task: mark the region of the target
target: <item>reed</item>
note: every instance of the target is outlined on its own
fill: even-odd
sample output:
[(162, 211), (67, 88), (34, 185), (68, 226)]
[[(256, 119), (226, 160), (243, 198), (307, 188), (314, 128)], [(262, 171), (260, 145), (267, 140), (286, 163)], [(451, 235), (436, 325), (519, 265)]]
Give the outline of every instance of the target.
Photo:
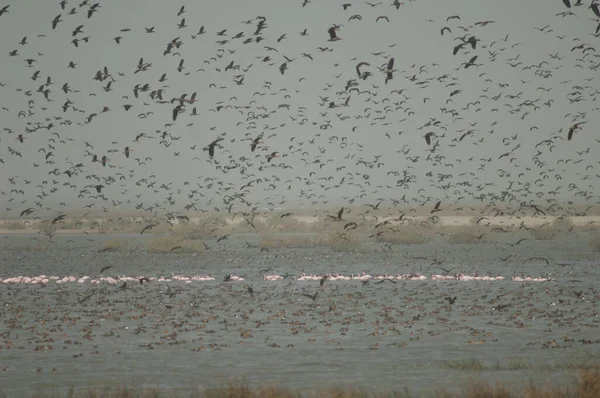
[(174, 236), (159, 236), (149, 241), (146, 247), (147, 251), (157, 253), (202, 253), (206, 248), (200, 240), (196, 240), (186, 239)]
[(64, 394), (49, 393), (32, 395), (33, 397), (104, 398), (151, 398), (185, 396), (201, 398), (305, 398), (313, 397), (324, 398), (368, 398), (431, 397), (454, 398), (568, 398), (595, 398), (600, 397), (600, 368), (596, 367), (589, 369), (581, 370), (576, 373), (572, 384), (567, 386), (540, 385), (533, 382), (519, 388), (513, 385), (493, 384), (483, 380), (474, 380), (450, 390), (442, 390), (432, 394), (426, 395), (402, 391), (382, 392), (357, 388), (350, 388), (342, 386), (319, 390), (296, 390), (280, 386), (271, 385), (261, 386), (251, 386), (245, 383), (232, 382), (219, 386), (205, 389), (191, 390), (183, 395), (157, 389), (140, 389), (125, 386), (100, 388), (101, 389), (87, 388), (79, 390), (72, 388)]
[(600, 231), (593, 232), (588, 242), (592, 249), (596, 251), (600, 251)]
[(448, 242), (452, 244), (472, 244), (485, 243), (489, 242), (488, 235), (490, 231), (489, 228), (477, 225), (471, 225), (467, 226), (458, 226), (444, 227), (444, 232), (449, 234)]

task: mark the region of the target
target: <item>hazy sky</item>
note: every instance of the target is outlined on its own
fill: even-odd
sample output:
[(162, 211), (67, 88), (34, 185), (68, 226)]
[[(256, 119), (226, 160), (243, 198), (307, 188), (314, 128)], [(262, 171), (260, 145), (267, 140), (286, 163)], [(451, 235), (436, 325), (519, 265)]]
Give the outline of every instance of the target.
[[(589, 4), (567, 8), (562, 1), (406, 0), (397, 7), (387, 2), (312, 0), (308, 2), (272, 0), (175, 3), (155, 0), (101, 1), (98, 6), (69, 1), (62, 10), (59, 1), (18, 0), (3, 3), (10, 6), (0, 18), (0, 51), (1, 57), (0, 214), (13, 216), (25, 209), (105, 208), (189, 211), (224, 209), (233, 204), (235, 209), (360, 204), (385, 200), (383, 206), (431, 204), (440, 199), (446, 204), (520, 202), (548, 204), (553, 200), (597, 204), (600, 166), (595, 155), (599, 141), (598, 85), (594, 80), (600, 61), (595, 45), (598, 22)], [(171, 112), (180, 102), (170, 100), (196, 92), (196, 102), (186, 104), (174, 123)], [(217, 138), (221, 138), (212, 160), (204, 148)], [(385, 83), (387, 62), (394, 58), (393, 79)], [(328, 29), (336, 24), (339, 40), (329, 41)], [(265, 134), (253, 153), (249, 144), (260, 134)], [(568, 129), (580, 122), (579, 127), (568, 142)], [(134, 87), (149, 86), (134, 97)], [(141, 57), (145, 68), (135, 74)], [(279, 156), (267, 162), (267, 156), (275, 151)], [(264, 17), (264, 28), (255, 34), (260, 21)], [(170, 42), (181, 43), (165, 53)], [(475, 37), (476, 49), (465, 40)], [(431, 146), (423, 137), (431, 132)], [(153, 94), (162, 89), (162, 101)], [(52, 29), (56, 15), (62, 20)]]

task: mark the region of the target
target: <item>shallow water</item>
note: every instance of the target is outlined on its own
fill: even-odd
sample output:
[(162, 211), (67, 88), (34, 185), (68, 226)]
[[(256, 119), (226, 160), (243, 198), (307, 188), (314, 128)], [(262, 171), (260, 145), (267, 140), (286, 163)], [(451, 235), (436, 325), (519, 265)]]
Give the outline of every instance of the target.
[[(234, 379), (260, 384), (272, 382), (298, 388), (317, 388), (346, 384), (386, 390), (402, 390), (426, 393), (460, 386), (464, 382), (480, 377), (517, 386), (532, 380), (547, 383), (570, 383), (574, 364), (588, 364), (600, 357), (598, 305), (598, 254), (588, 247), (586, 234), (572, 235), (553, 241), (527, 241), (513, 247), (503, 244), (451, 245), (438, 241), (422, 245), (378, 247), (356, 253), (331, 251), (327, 248), (270, 250), (248, 249), (246, 243), (257, 244), (257, 235), (232, 235), (223, 246), (207, 241), (211, 249), (203, 253), (149, 253), (144, 249), (153, 235), (57, 235), (51, 245), (39, 236), (4, 236), (0, 241), (0, 278), (22, 275), (98, 276), (102, 266), (113, 265), (103, 276), (135, 275), (158, 276), (207, 274), (216, 278), (214, 282), (129, 284), (126, 289), (106, 284), (0, 285), (3, 310), (0, 316), (0, 392), (10, 397), (65, 388), (127, 384), (181, 391), (208, 387)], [(339, 273), (348, 274), (366, 272), (372, 275), (421, 272), (427, 275), (441, 273), (440, 266), (458, 273), (501, 274), (507, 281), (404, 281), (392, 282), (327, 281), (321, 290), (318, 281), (263, 281), (262, 274)], [(554, 282), (520, 283), (509, 280), (511, 275), (552, 276)], [(106, 241), (123, 238), (129, 242), (127, 250), (101, 253)], [(473, 359), (481, 360), (488, 370), (459, 369), (457, 365)], [(221, 282), (226, 274), (240, 275), (245, 281)], [(458, 297), (454, 306), (443, 300), (446, 296)], [(315, 302), (303, 295), (320, 291)], [(514, 243), (520, 237), (510, 236), (505, 243)], [(497, 305), (511, 304), (498, 312)], [(505, 262), (498, 258), (515, 254)], [(532, 258), (540, 256), (550, 262)]]

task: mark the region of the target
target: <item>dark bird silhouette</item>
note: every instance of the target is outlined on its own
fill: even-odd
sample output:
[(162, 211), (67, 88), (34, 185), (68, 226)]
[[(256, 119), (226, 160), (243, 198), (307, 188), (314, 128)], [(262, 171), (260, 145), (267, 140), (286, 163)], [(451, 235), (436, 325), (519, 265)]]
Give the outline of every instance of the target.
[(215, 146), (221, 141), (225, 139), (223, 138), (218, 138), (212, 142), (206, 147), (203, 149), (208, 150), (209, 154), (209, 157), (212, 158), (214, 157), (215, 150)]
[(344, 209), (344, 207), (343, 207), (338, 211), (337, 216), (327, 215), (327, 217), (333, 219), (335, 221), (343, 221), (342, 216)]
[(318, 295), (318, 290), (314, 295), (310, 295), (310, 294), (303, 293), (303, 296), (305, 296), (311, 299), (313, 302), (317, 300), (316, 299)]
[(475, 55), (467, 62), (463, 64), (465, 69), (469, 68), (470, 66), (474, 66), (475, 64), (475, 62), (478, 57), (479, 56)]
[(589, 8), (591, 8), (593, 12), (599, 20), (600, 18), (600, 7), (598, 3), (594, 2), (593, 1)]
[(449, 297), (445, 297), (444, 300), (449, 301), (447, 302), (451, 305), (453, 305), (457, 299), (457, 296), (453, 297), (447, 296)]
[(217, 239), (217, 243), (219, 243), (221, 241), (228, 239), (230, 235), (229, 234), (225, 234), (227, 235), (224, 235), (220, 237)]
[(513, 244), (507, 244), (510, 246), (514, 246), (518, 245), (523, 242), (528, 240), (527, 238), (523, 238), (519, 240), (515, 243)]
[(153, 228), (157, 226), (159, 224), (150, 224), (146, 226), (141, 230), (140, 235), (144, 233), (144, 232)]
[(577, 130), (581, 128), (580, 125), (586, 122), (581, 122), (574, 125), (569, 129), (567, 137), (568, 141), (569, 141), (572, 139), (575, 132)]
[(20, 213), (20, 218), (21, 218), (26, 215), (32, 214), (36, 210), (33, 208), (29, 208), (24, 210)]
[(263, 136), (262, 132), (261, 134), (254, 139), (251, 144), (251, 152), (253, 152), (255, 151), (257, 147), (261, 142), (260, 142)]
[(53, 225), (60, 221), (62, 221), (66, 216), (66, 214), (61, 214), (63, 215), (60, 215), (54, 218), (51, 223)]
[(386, 76), (385, 83), (386, 85), (388, 81), (393, 79), (393, 71), (394, 63), (394, 59), (392, 56), (388, 62), (386, 72)]
[(336, 28), (335, 26), (330, 28), (329, 27), (328, 31), (330, 38), (328, 41), (336, 41), (341, 39), (337, 36)]
[(354, 222), (351, 222), (344, 225), (344, 230), (350, 230), (355, 229), (359, 226)]
[(102, 267), (100, 271), (100, 273), (102, 273), (107, 270), (112, 268), (114, 266), (112, 265), (108, 265), (103, 267)]
[(426, 136), (424, 136), (426, 141), (427, 145), (431, 145), (431, 137), (435, 135), (435, 133), (431, 132), (428, 133), (424, 135)]

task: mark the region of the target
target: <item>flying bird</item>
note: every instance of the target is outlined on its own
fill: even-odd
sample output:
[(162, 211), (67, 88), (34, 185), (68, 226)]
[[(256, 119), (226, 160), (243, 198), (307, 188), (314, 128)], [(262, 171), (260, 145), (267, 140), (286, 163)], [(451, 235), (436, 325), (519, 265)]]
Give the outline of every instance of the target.
[(567, 137), (568, 141), (569, 141), (572, 139), (575, 132), (577, 130), (581, 128), (580, 125), (585, 123), (586, 122), (581, 122), (574, 125), (569, 129)]
[(219, 138), (211, 142), (206, 148), (205, 146), (204, 150), (208, 150), (210, 159), (211, 158), (213, 158), (215, 151), (215, 146), (221, 141), (225, 139), (223, 138)]
[(441, 211), (440, 207), (441, 203), (441, 201), (438, 201), (435, 205), (434, 207), (435, 208), (430, 211), (430, 214), (432, 214), (436, 212)]
[(263, 135), (262, 133), (254, 139), (251, 144), (251, 152), (254, 152), (259, 144), (261, 144), (260, 140), (262, 139)]
[(337, 36), (336, 30), (338, 29), (334, 26), (330, 28), (329, 27), (328, 31), (330, 38), (328, 41), (336, 41), (341, 39)]
[(431, 137), (435, 136), (435, 133), (431, 132), (428, 133), (424, 135), (426, 136), (424, 136), (426, 141), (427, 145), (431, 145)]
[(394, 59), (392, 56), (388, 62), (386, 71), (386, 75), (385, 84), (387, 84), (389, 80), (391, 80), (393, 79), (393, 75)]
[(343, 207), (338, 211), (337, 216), (327, 215), (327, 217), (333, 219), (335, 221), (343, 221), (342, 216), (344, 209), (344, 207)]

